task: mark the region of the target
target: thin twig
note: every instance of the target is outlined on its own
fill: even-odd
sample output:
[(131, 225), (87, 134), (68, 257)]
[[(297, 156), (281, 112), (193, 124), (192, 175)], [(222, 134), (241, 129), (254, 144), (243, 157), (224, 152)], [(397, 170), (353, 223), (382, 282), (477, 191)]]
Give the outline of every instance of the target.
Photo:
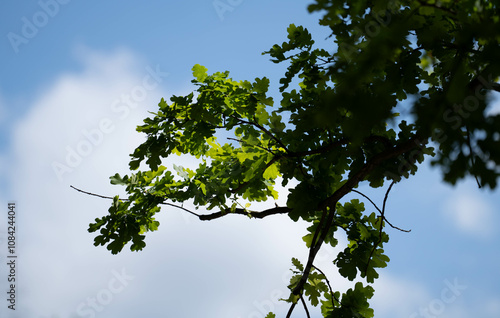
[(382, 216), (384, 216), (386, 204), (387, 198), (388, 200), (388, 195), (391, 189), (396, 182), (397, 181), (392, 181), (387, 191), (386, 192), (383, 202), (382, 212)]
[(384, 220), (390, 227), (400, 231), (402, 232), (409, 233), (411, 232), (411, 228), (410, 230), (406, 230), (393, 225), (393, 224), (389, 222), (385, 216), (384, 215)]
[[(361, 195), (371, 202), (374, 207), (378, 210), (381, 215), (382, 213), (382, 212), (378, 206), (366, 195), (359, 191), (353, 189), (352, 191)], [(387, 219), (384, 214), (383, 220), (390, 226), (390, 227), (398, 230), (404, 232), (408, 233), (412, 231), (411, 230), (407, 230), (399, 228), (400, 227), (395, 226), (387, 220)]]
[[(177, 208), (184, 210), (184, 211), (196, 216), (201, 219), (202, 215), (196, 213), (185, 208), (181, 206), (166, 202), (162, 201), (164, 202), (159, 202), (159, 204), (165, 205)], [(113, 197), (105, 196), (85, 191), (77, 188), (71, 185), (69, 186), (79, 192), (80, 192), (88, 195), (106, 199), (111, 199), (111, 200), (115, 199)], [(127, 198), (120, 198), (120, 200), (125, 201), (131, 201)]]
[(263, 147), (259, 145), (251, 145), (244, 141), (240, 139), (234, 138), (227, 138), (228, 140), (237, 141), (241, 143), (246, 144), (248, 146), (254, 146), (261, 149), (266, 151), (274, 155), (275, 155), (275, 152), (274, 152), (270, 149)]
[(268, 130), (267, 129), (256, 122), (247, 121), (240, 118), (236, 117), (233, 115), (231, 115), (231, 117), (239, 121), (239, 122), (252, 125), (258, 128), (269, 136), (273, 139), (287, 152), (288, 152), (288, 150), (286, 146), (274, 135)]
[[(79, 192), (89, 195), (106, 199), (110, 199), (112, 200), (115, 198), (111, 197), (105, 196), (88, 192), (77, 188), (71, 185), (70, 184), (70, 188), (72, 188), (78, 191)], [(128, 201), (128, 199), (120, 199), (123, 201)]]
[(342, 304), (339, 299), (335, 297), (333, 290), (327, 277), (322, 270), (317, 267), (314, 264), (312, 267), (320, 272), (325, 278), (327, 284), (329, 288), (331, 296), (332, 296), (332, 305), (335, 309), (334, 298), (341, 306)]
[(373, 248), (370, 253), (366, 266), (365, 271), (365, 275), (367, 274), (368, 268), (373, 255), (373, 254), (378, 246), (382, 241), (382, 235), (383, 223), (385, 216), (384, 217), (385, 211), (386, 203), (388, 196), (389, 193), (391, 189), (395, 183), (395, 181), (392, 181), (388, 189), (387, 190), (383, 201), (383, 205), (379, 220), (380, 220), (379, 234), (379, 238), (377, 242), (375, 243)]
[(368, 196), (357, 190), (353, 189), (352, 191), (361, 195), (367, 199), (379, 212), (380, 213), (382, 214), (382, 211), (380, 209)]
[[(467, 141), (470, 152), (471, 168), (473, 169), (475, 165), (474, 154), (474, 153), (471, 142), (470, 133), (470, 132), (467, 126), (466, 128), (467, 132)], [(481, 188), (481, 185), (479, 181), (477, 176), (474, 174), (473, 174), (479, 188)]]

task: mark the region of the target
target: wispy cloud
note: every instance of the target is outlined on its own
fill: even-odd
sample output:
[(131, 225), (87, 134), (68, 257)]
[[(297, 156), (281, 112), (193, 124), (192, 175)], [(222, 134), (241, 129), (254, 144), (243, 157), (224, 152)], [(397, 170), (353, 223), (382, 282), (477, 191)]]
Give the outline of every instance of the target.
[[(21, 298), (28, 299), (22, 309), (27, 316), (60, 314), (65, 318), (69, 313), (74, 315), (79, 305), (87, 302), (87, 297), (95, 296), (108, 285), (113, 270), (120, 271), (124, 268), (131, 276), (135, 274), (131, 265), (123, 262), (124, 257), (110, 258), (107, 251), (92, 247), (92, 236), (85, 232), (89, 222), (106, 213), (109, 202), (96, 200), (78, 194), (69, 188), (70, 183), (93, 191), (114, 194), (108, 183), (108, 176), (127, 169), (128, 155), (142, 139), (135, 128), (165, 93), (161, 84), (147, 91), (147, 96), (128, 110), (127, 116), (123, 117), (123, 112), (114, 111), (111, 106), (136, 87), (142, 85), (144, 77), (148, 74), (147, 66), (155, 70), (155, 65), (147, 65), (127, 50), (117, 50), (113, 52), (98, 52), (81, 48), (76, 52), (82, 68), (80, 72), (66, 72), (45, 86), (41, 95), (34, 100), (25, 116), (16, 124), (12, 137), (12, 161), (8, 172), (13, 198), (19, 205), (19, 244), (23, 247), (20, 251), (20, 280), (25, 283), (20, 286)], [(66, 158), (70, 148), (78, 152), (84, 140), (92, 147), (81, 154), (81, 162), (62, 175), (62, 181), (58, 179), (53, 167), (54, 161), (67, 165)], [(105, 118), (115, 128), (111, 131), (102, 132), (100, 137), (95, 133)], [(113, 307), (125, 300), (129, 290), (117, 296), (107, 307)]]
[(443, 211), (445, 216), (449, 218), (456, 228), (465, 233), (478, 237), (488, 237), (493, 234), (494, 226), (494, 220), (495, 216), (493, 212), (493, 208), (485, 198), (481, 198), (478, 194), (465, 192), (463, 190), (450, 197), (444, 205)]
[(429, 302), (431, 298), (429, 291), (420, 282), (409, 280), (405, 277), (397, 277), (387, 273), (382, 273), (380, 278), (375, 283), (374, 287), (376, 291), (373, 298), (374, 309), (377, 316), (388, 317), (407, 317), (420, 306)]
[[(112, 107), (118, 101), (123, 108), (122, 98), (143, 87), (145, 75), (150, 74), (147, 65), (156, 72), (156, 65), (141, 64), (141, 60), (125, 50), (103, 53), (82, 48), (77, 55), (82, 65), (81, 71), (63, 73), (52, 82), (46, 83), (43, 92), (29, 107), (30, 111), (17, 123), (13, 132), (12, 167), (8, 173), (13, 194), (18, 203), (20, 231), (19, 235), (22, 281), (19, 297), (26, 300), (21, 315), (43, 317), (86, 317), (90, 310), (94, 297), (99, 307), (92, 312), (98, 317), (156, 316), (159, 310), (158, 303), (165, 305), (172, 316), (202, 316), (210, 309), (217, 312), (229, 302), (235, 304), (231, 312), (225, 310), (218, 317), (234, 317), (242, 313), (253, 313), (252, 302), (268, 299), (275, 288), (287, 293), (283, 276), (288, 273), (292, 256), (306, 257), (307, 251), (298, 233), (305, 230), (304, 224), (296, 223), (283, 216), (271, 217), (265, 220), (250, 220), (246, 217), (236, 216), (210, 222), (203, 222), (185, 217), (180, 209), (166, 208), (157, 216), (161, 223), (159, 231), (148, 235), (146, 249), (139, 253), (130, 253), (126, 247), (122, 254), (113, 256), (102, 247), (92, 247), (93, 236), (86, 232), (89, 223), (107, 213), (109, 201), (86, 196), (69, 188), (70, 184), (92, 192), (110, 195), (120, 193), (121, 188), (109, 185), (108, 177), (116, 172), (128, 173), (128, 156), (144, 138), (134, 129), (155, 108), (161, 96), (168, 97), (163, 84), (154, 90), (146, 90), (147, 98), (128, 109), (128, 113), (114, 111)], [(95, 132), (103, 118), (109, 119), (115, 127), (111, 132), (102, 134), (101, 141), (90, 144), (93, 148), (81, 156), (81, 162), (62, 175), (62, 182), (55, 173), (52, 162), (67, 164), (68, 149), (78, 150), (89, 139), (86, 132)], [(114, 294), (110, 287), (114, 272), (123, 270), (134, 278), (123, 291)], [(174, 156), (165, 161), (168, 166), (175, 162), (187, 166), (194, 164), (187, 159)], [(286, 200), (286, 190), (282, 190), (280, 205)], [(200, 299), (196, 308), (192, 306), (192, 299)], [(168, 72), (168, 66), (160, 67), (161, 72)], [(149, 78), (146, 85), (154, 83)], [(134, 306), (139, 302), (145, 306)]]

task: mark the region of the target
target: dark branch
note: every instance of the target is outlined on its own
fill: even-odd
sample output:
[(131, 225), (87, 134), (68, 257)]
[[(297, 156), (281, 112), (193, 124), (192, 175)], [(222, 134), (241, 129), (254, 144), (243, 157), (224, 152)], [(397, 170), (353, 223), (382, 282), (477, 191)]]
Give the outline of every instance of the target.
[(288, 213), (292, 211), (289, 207), (276, 207), (269, 209), (257, 212), (258, 211), (251, 211), (244, 209), (238, 208), (233, 211), (230, 209), (228, 209), (210, 214), (206, 215), (199, 215), (199, 219), (204, 221), (216, 219), (229, 214), (235, 214), (244, 215), (248, 216), (252, 218), (256, 218), (260, 219), (271, 215), (280, 214), (284, 214)]
[(386, 160), (391, 159), (412, 150), (417, 147), (420, 147), (419, 143), (418, 143), (420, 137), (416, 136), (404, 143), (381, 152), (373, 157), (355, 174), (347, 180), (345, 184), (329, 197), (322, 202), (319, 206), (319, 209), (323, 209), (324, 207), (331, 206), (337, 203), (339, 199), (352, 190), (359, 182), (363, 181), (366, 176), (375, 168), (381, 163)]
[(296, 303), (292, 303), (292, 304), (286, 316), (286, 318), (290, 318), (293, 311), (296, 305)]
[(333, 222), (335, 211), (335, 207), (337, 202), (368, 176), (371, 171), (384, 161), (398, 156), (420, 146), (418, 142), (420, 137), (416, 136), (404, 143), (381, 152), (372, 158), (355, 174), (346, 181), (347, 182), (329, 197), (319, 204), (318, 211), (322, 210), (326, 211), (330, 209), (329, 214), (324, 226), (321, 229), (318, 225), (318, 230), (322, 232), (317, 243), (311, 247), (308, 260), (301, 279), (292, 292), (298, 296), (301, 292), (310, 272), (314, 259), (322, 244)]
[(301, 294), (300, 298), (305, 310), (307, 318), (311, 318), (306, 304), (304, 300), (302, 295)]
[(500, 92), (500, 84), (498, 83), (490, 83), (491, 89), (495, 91)]
[[(331, 225), (330, 223), (333, 219), (334, 211), (330, 214), (333, 217), (329, 217), (327, 221), (325, 219), (329, 209), (325, 208), (323, 212), (319, 223), (317, 229), (314, 234), (309, 251), (308, 262), (304, 271), (304, 273), (300, 280), (298, 285), (291, 292), (296, 295), (300, 294), (304, 285), (306, 281), (312, 265), (312, 263), (321, 245), (325, 238), (317, 240), (318, 236), (322, 233), (324, 228), (326, 228), (327, 233)], [(325, 226), (324, 223), (328, 224)]]
[[(269, 209), (261, 211), (251, 211), (244, 209), (238, 208), (234, 210), (228, 209), (213, 213), (204, 215), (193, 212), (181, 206), (166, 202), (160, 202), (159, 204), (165, 205), (177, 208), (196, 216), (203, 221), (216, 219), (224, 216), (230, 214), (236, 214), (250, 216), (248, 217), (261, 219), (270, 215), (279, 214), (283, 214), (288, 213), (292, 211), (289, 207), (276, 207)], [(113, 200), (113, 197), (105, 196), (89, 192), (82, 190), (70, 185), (70, 187), (82, 193), (100, 198), (109, 199)], [(128, 197), (123, 199), (120, 198), (120, 200), (125, 201), (129, 201)]]

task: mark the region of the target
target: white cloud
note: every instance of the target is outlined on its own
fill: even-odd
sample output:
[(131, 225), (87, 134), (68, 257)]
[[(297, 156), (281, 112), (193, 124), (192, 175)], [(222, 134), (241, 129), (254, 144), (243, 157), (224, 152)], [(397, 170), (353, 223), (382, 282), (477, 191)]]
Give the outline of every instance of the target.
[(428, 303), (431, 298), (429, 293), (425, 286), (416, 281), (409, 280), (404, 277), (398, 277), (382, 272), (380, 278), (374, 283), (375, 293), (371, 302), (375, 311), (375, 316), (386, 317), (411, 317), (410, 315), (421, 306)]
[(462, 191), (451, 196), (444, 205), (444, 213), (458, 229), (468, 234), (480, 237), (488, 237), (493, 233), (494, 227), (494, 215), (492, 206), (484, 199), (483, 199), (477, 194)]
[[(462, 318), (474, 316), (474, 313), (485, 311), (484, 309), (475, 309), (467, 308), (464, 304), (469, 296), (469, 286), (465, 285), (459, 278), (446, 278), (439, 282), (434, 282), (431, 287), (428, 285), (429, 281), (416, 280), (385, 273), (375, 282), (374, 287), (376, 291), (372, 301), (376, 316), (391, 318), (406, 317), (455, 317)], [(484, 304), (480, 303), (478, 307)]]
[[(43, 92), (29, 107), (30, 111), (16, 125), (13, 131), (13, 154), (8, 158), (13, 158), (8, 172), (12, 193), (19, 206), (19, 231), (18, 236), (20, 251), (19, 270), (22, 274), (19, 292), (29, 305), (20, 308), (24, 316), (45, 315), (75, 313), (79, 304), (103, 289), (112, 277), (112, 270), (120, 271), (124, 267), (129, 273), (133, 266), (124, 259), (133, 260), (130, 254), (111, 258), (106, 250), (92, 247), (93, 236), (86, 232), (87, 225), (95, 218), (106, 214), (109, 202), (80, 194), (69, 188), (70, 184), (98, 193), (113, 194), (118, 190), (109, 186), (108, 177), (116, 172), (123, 172), (127, 169), (129, 154), (143, 139), (134, 129), (165, 94), (161, 89), (165, 83), (154, 82), (150, 70), (156, 70), (156, 65), (144, 65), (130, 52), (121, 49), (110, 53), (95, 52), (88, 50), (78, 55), (83, 68), (82, 72), (61, 74), (54, 82), (46, 84)], [(53, 167), (54, 163), (67, 167), (59, 178)], [(130, 94), (127, 105), (122, 99)], [(115, 303), (121, 298), (116, 296)], [(162, 72), (167, 67), (160, 67)]]
[[(61, 74), (54, 82), (47, 83), (43, 92), (30, 106), (30, 111), (17, 124), (13, 132), (13, 162), (8, 173), (14, 199), (18, 201), (19, 215), (20, 276), (19, 297), (23, 299), (23, 306), (18, 313), (25, 317), (78, 317), (77, 307), (84, 318), (90, 315), (92, 298), (103, 298), (106, 302), (98, 314), (105, 317), (142, 316), (154, 317), (165, 314), (165, 305), (172, 316), (212, 316), (233, 318), (256, 310), (251, 302), (269, 298), (274, 290), (279, 289), (286, 293), (286, 283), (282, 278), (289, 270), (291, 256), (306, 257), (307, 251), (298, 233), (306, 231), (303, 224), (293, 222), (285, 216), (276, 216), (261, 220), (251, 220), (237, 215), (210, 222), (202, 222), (184, 215), (180, 210), (165, 207), (157, 218), (161, 223), (160, 230), (147, 236), (147, 249), (139, 253), (124, 252), (114, 257), (103, 247), (92, 247), (93, 235), (86, 232), (89, 223), (107, 213), (109, 201), (84, 195), (68, 188), (72, 185), (98, 194), (111, 195), (121, 191), (115, 186), (110, 186), (108, 177), (116, 172), (127, 173), (129, 155), (143, 138), (134, 129), (166, 93), (159, 84), (156, 89), (146, 90), (147, 96), (135, 107), (124, 108), (123, 96), (139, 92), (149, 72), (132, 53), (122, 50), (109, 53), (80, 50), (78, 56), (82, 64), (82, 71)], [(109, 293), (115, 272), (123, 270), (134, 279), (119, 293)], [(111, 132), (99, 132), (99, 123), (107, 118), (114, 128)], [(59, 175), (53, 169), (54, 161), (70, 169)], [(220, 309), (228, 303), (237, 304), (228, 311)], [(182, 157), (182, 166), (193, 164)], [(161, 73), (168, 71), (168, 66), (160, 66)], [(192, 299), (198, 299), (197, 306), (192, 306)], [(149, 79), (146, 84), (149, 88), (153, 82)], [(151, 65), (151, 69), (156, 72), (156, 65)]]
[(491, 102), (489, 107), (487, 109), (486, 114), (489, 116), (493, 116), (499, 114), (500, 114), (500, 99), (497, 95), (499, 94), (496, 94), (495, 93), (494, 98)]

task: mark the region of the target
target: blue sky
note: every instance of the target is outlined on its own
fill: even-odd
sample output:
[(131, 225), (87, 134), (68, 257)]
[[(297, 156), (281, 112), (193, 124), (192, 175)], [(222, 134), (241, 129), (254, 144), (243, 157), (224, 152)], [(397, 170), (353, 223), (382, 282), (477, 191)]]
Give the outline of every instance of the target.
[[(307, 250), (301, 240), (307, 225), (276, 216), (261, 221), (235, 217), (203, 223), (177, 210), (164, 208), (159, 218), (161, 225), (158, 232), (148, 235), (146, 249), (138, 254), (127, 251), (113, 257), (103, 248), (92, 247), (93, 236), (86, 232), (88, 223), (106, 213), (110, 202), (86, 196), (70, 189), (69, 185), (108, 195), (120, 193), (120, 189), (108, 184), (110, 174), (127, 172), (128, 156), (143, 138), (134, 129), (162, 98), (191, 92), (191, 67), (199, 62), (211, 72), (229, 70), (234, 79), (270, 78), (273, 92), (285, 67), (272, 63), (260, 53), (285, 40), (289, 23), (306, 26), (321, 43), (329, 33), (317, 26), (318, 16), (306, 12), (307, 1), (196, 0), (187, 2), (83, 1), (44, 0), (19, 2), (4, 1), (0, 6), (0, 205), (14, 200), (18, 207), (18, 299), (16, 311), (8, 310), (6, 301), (0, 302), (0, 317), (74, 318), (79, 317), (193, 317), (250, 318), (265, 317), (264, 311), (272, 309), (282, 317), (289, 307), (278, 298), (286, 296), (291, 256), (306, 261)], [(426, 313), (438, 317), (498, 317), (500, 313), (499, 235), (495, 225), (500, 224), (498, 191), (479, 190), (471, 179), (452, 187), (442, 184), (440, 172), (424, 165), (415, 176), (396, 185), (389, 198), (386, 215), (393, 224), (413, 231), (408, 234), (390, 230), (391, 239), (386, 248), (392, 261), (375, 284), (376, 292), (372, 302), (377, 317), (425, 317)], [(331, 275), (332, 284), (344, 291), (351, 284), (340, 279), (331, 263), (336, 251), (325, 249), (320, 253), (318, 264)], [(1, 259), (5, 259), (6, 217), (4, 213), (0, 218)], [(380, 205), (385, 191), (361, 188)], [(167, 158), (166, 164), (194, 165), (192, 158)], [(7, 268), (0, 266), (0, 290), (6, 290)], [(69, 170), (55, 171), (57, 164), (66, 165)], [(282, 189), (280, 203), (286, 202), (286, 190)], [(294, 317), (304, 317), (298, 308)], [(366, 202), (369, 213), (374, 209)]]

